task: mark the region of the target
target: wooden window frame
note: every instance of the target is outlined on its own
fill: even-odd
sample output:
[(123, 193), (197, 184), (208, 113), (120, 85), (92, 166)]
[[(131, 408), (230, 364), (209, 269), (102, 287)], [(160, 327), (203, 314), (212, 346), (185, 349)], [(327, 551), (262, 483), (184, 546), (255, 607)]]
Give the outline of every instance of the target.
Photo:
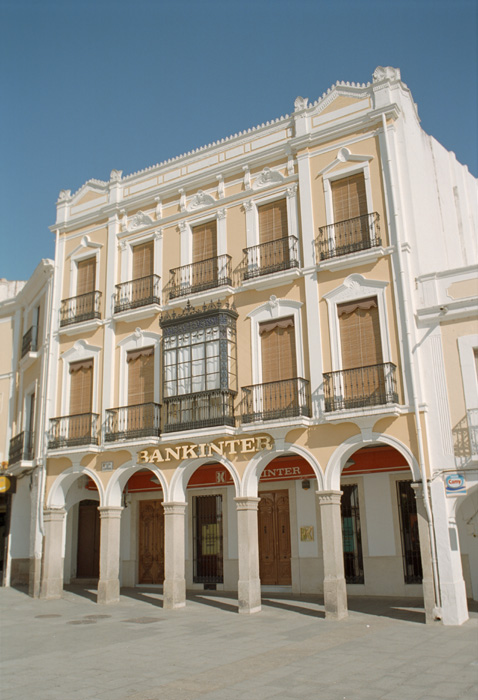
[(252, 247), (261, 243), (260, 239), (259, 220), (259, 207), (284, 199), (286, 200), (287, 223), (287, 236), (299, 237), (298, 208), (297, 200), (298, 198), (298, 189), (297, 185), (293, 185), (281, 191), (271, 194), (260, 196), (255, 196), (249, 200), (243, 205), (246, 213), (246, 229), (247, 247)]

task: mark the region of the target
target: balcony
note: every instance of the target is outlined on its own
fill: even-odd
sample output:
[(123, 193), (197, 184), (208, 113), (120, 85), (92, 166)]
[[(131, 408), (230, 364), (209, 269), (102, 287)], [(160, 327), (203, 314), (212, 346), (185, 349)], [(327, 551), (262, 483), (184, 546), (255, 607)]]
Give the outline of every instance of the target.
[(378, 213), (372, 213), (331, 224), (319, 228), (319, 236), (317, 240), (317, 257), (322, 261), (381, 246), (379, 219)]
[(153, 304), (160, 304), (160, 277), (156, 275), (150, 275), (138, 279), (132, 280), (116, 285), (114, 312), (117, 313)]
[(164, 398), (165, 417), (164, 432), (170, 432), (219, 426), (229, 426), (234, 427), (235, 423), (234, 410), (234, 399), (236, 392), (228, 390), (222, 390), (218, 389), (179, 396)]
[(22, 461), (30, 461), (34, 459), (34, 433), (31, 431), (24, 431), (11, 439), (9, 449), (9, 465), (11, 466)]
[(27, 353), (32, 352), (36, 352), (38, 348), (37, 343), (38, 330), (37, 326), (32, 326), (23, 336), (22, 341), (21, 358), (23, 358)]
[(228, 255), (223, 255), (175, 268), (170, 270), (171, 277), (170, 284), (169, 299), (173, 299), (232, 284), (231, 271), (231, 257)]
[(98, 431), (99, 415), (91, 413), (81, 414), (50, 419), (50, 428), (48, 444), (48, 449), (54, 449), (87, 445), (98, 445)]
[(299, 267), (298, 246), (298, 239), (294, 236), (288, 236), (283, 238), (264, 243), (244, 249), (244, 253), (246, 256), (247, 269), (245, 270), (243, 278), (247, 280), (275, 273), (281, 271)]
[(399, 403), (396, 385), (396, 367), (392, 362), (374, 365), (326, 373), (324, 375), (325, 412), (330, 412), (342, 410), (359, 409), (376, 406)]
[(301, 416), (311, 417), (311, 406), (309, 386), (308, 380), (300, 378), (291, 379), (243, 387), (241, 408), (242, 418), (242, 423), (250, 423), (261, 421), (278, 420)]
[(138, 439), (146, 437), (156, 437), (160, 435), (160, 405), (155, 403), (147, 403), (106, 410), (105, 437), (105, 441), (110, 442), (129, 439)]
[(88, 293), (62, 300), (60, 312), (60, 326), (63, 327), (89, 320), (100, 318), (100, 304), (101, 292), (97, 291), (93, 291)]

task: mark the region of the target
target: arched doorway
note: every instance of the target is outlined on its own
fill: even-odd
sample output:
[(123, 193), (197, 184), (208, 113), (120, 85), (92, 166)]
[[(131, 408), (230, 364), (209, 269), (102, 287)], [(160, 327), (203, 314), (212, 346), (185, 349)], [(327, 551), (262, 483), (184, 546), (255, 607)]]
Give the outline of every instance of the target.
[(347, 458), (340, 477), (342, 535), (345, 578), (349, 595), (422, 596), (421, 586), (423, 578), (417, 508), (412, 473), (404, 456), (390, 445), (378, 444), (360, 448)]
[(100, 499), (97, 487), (94, 481), (88, 475), (80, 475), (69, 487), (65, 497), (66, 519), (64, 565), (64, 580), (66, 584), (77, 583), (83, 585), (87, 583), (95, 584), (99, 578), (100, 564), (100, 520), (99, 511)]

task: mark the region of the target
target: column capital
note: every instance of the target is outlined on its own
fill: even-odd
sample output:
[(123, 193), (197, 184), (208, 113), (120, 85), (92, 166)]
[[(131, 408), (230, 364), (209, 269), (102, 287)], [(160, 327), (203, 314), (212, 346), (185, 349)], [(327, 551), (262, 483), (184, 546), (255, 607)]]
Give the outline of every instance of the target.
[(411, 486), (415, 493), (415, 498), (418, 499), (423, 499), (424, 497), (424, 486), (423, 482), (413, 482), (412, 481)]
[(165, 515), (175, 514), (184, 515), (186, 510), (187, 504), (186, 502), (163, 502), (163, 506)]
[(331, 490), (329, 491), (317, 491), (316, 494), (320, 505), (340, 505), (343, 492), (339, 490)]
[(63, 508), (46, 508), (43, 513), (44, 521), (61, 521), (66, 515), (67, 511)]
[(121, 517), (121, 512), (123, 511), (123, 507), (119, 506), (99, 506), (98, 510), (100, 514), (100, 519), (107, 518), (112, 518), (112, 519)]
[(238, 511), (245, 510), (249, 510), (253, 511), (258, 509), (258, 505), (261, 499), (258, 497), (251, 497), (246, 496), (242, 497), (235, 497), (234, 500), (236, 503), (236, 507)]

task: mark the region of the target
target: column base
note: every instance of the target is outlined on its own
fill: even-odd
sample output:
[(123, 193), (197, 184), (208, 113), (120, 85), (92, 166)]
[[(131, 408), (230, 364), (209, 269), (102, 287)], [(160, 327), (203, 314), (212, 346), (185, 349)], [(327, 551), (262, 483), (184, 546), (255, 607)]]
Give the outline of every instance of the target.
[(34, 598), (39, 598), (41, 589), (41, 558), (30, 558), (29, 575), (29, 595)]
[(62, 578), (58, 579), (48, 579), (43, 581), (40, 592), (40, 599), (58, 599), (62, 598), (63, 590), (63, 579)]
[(441, 591), (442, 607), (442, 620), (444, 625), (461, 625), (469, 619), (465, 582), (462, 580), (457, 582), (444, 583), (442, 582), (440, 587)]
[(238, 581), (238, 597), (239, 613), (248, 614), (256, 613), (261, 611), (261, 588), (260, 579), (249, 581)]
[(112, 604), (119, 603), (120, 599), (120, 587), (118, 579), (106, 580), (102, 580), (100, 579), (98, 583), (97, 598), (97, 604)]
[(183, 608), (186, 606), (186, 584), (185, 579), (165, 579), (163, 586), (163, 608), (171, 610)]
[(324, 581), (324, 597), (325, 615), (327, 619), (339, 620), (348, 617), (347, 597), (345, 579), (337, 579), (335, 580)]

